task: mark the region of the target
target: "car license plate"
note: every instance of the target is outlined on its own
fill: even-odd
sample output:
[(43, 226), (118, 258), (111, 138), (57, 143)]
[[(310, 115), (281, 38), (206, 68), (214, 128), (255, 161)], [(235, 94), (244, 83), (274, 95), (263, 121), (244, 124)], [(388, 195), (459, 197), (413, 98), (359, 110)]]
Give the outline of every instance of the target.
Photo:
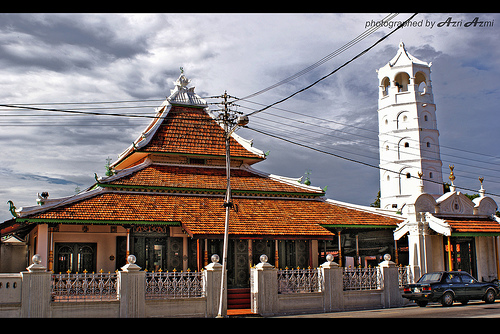
[(422, 291), (417, 287), (415, 287), (414, 290), (414, 292), (418, 293)]

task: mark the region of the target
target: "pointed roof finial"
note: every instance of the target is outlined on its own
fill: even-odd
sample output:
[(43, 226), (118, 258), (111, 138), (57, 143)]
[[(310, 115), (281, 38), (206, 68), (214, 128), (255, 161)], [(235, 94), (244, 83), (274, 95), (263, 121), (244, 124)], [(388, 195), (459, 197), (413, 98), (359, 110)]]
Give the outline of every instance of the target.
[(192, 81), (186, 77), (184, 73), (184, 68), (180, 67), (181, 72), (179, 78), (174, 82), (175, 88), (170, 91), (170, 95), (167, 99), (170, 103), (174, 104), (178, 104), (196, 106), (205, 106), (207, 105), (206, 101), (199, 97), (194, 91), (194, 87), (187, 87)]
[(311, 186), (311, 182), (309, 176), (311, 173), (311, 171), (310, 170), (306, 170), (305, 174), (306, 176), (306, 180), (305, 178), (304, 184), (309, 186), (310, 184)]
[(449, 165), (450, 170), (450, 174), (449, 178), (451, 182), (450, 190), (453, 192), (456, 190), (454, 183), (454, 181), (456, 178), (453, 171), (454, 169), (454, 165)]
[(479, 177), (479, 182), (480, 180), (481, 187), (479, 191), (479, 194), (481, 198), (485, 196), (485, 191), (483, 187), (483, 183), (484, 179), (483, 177)]
[(420, 193), (424, 193), (423, 175), (424, 174), (420, 171), (419, 170), (418, 174), (420, 181), (418, 182), (420, 182), (419, 186), (420, 190)]

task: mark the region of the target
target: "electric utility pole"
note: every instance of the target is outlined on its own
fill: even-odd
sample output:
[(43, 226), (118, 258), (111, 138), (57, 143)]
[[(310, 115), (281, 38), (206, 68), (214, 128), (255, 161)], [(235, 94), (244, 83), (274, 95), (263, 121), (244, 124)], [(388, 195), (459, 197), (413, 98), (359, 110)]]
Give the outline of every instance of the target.
[(224, 230), (223, 253), (222, 272), (221, 281), (220, 296), (218, 313), (217, 317), (221, 319), (224, 300), (224, 294), (227, 288), (227, 264), (228, 242), (228, 234), (230, 210), (233, 206), (231, 199), (230, 172), (230, 165), (231, 161), (230, 156), (230, 139), (233, 132), (239, 127), (248, 124), (248, 116), (241, 116), (241, 113), (228, 109), (232, 102), (228, 102), (228, 98), (234, 98), (225, 92), (221, 97), (223, 100), (223, 109), (218, 118), (223, 123), (225, 146), (225, 156), (226, 172), (227, 186), (225, 198), (223, 205), (225, 209), (225, 223)]

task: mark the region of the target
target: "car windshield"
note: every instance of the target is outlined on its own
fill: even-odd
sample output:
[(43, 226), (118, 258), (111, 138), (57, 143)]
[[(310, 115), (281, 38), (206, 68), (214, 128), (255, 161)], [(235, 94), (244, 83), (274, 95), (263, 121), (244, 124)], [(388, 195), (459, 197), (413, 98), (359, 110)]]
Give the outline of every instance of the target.
[(440, 281), (441, 277), (441, 273), (426, 273), (428, 274), (424, 274), (418, 281), (418, 283), (432, 282), (436, 282)]

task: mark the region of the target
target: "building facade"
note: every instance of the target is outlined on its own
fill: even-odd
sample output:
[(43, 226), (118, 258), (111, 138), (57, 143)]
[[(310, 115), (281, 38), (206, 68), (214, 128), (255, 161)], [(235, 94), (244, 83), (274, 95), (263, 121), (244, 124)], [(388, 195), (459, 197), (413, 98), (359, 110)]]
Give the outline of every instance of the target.
[(442, 163), (440, 158), (439, 139), (436, 117), (436, 106), (434, 102), (430, 72), (431, 65), (414, 57), (406, 50), (405, 45), (401, 42), (396, 56), (384, 66), (378, 70), (379, 86), (378, 114), (379, 124), (380, 184), (381, 195), (380, 201), (382, 209), (396, 209), (400, 211), (409, 198), (413, 195), (419, 193), (419, 173), (423, 173), (424, 188), (425, 192), (438, 196), (443, 195)]
[[(75, 196), (53, 199), (46, 192), (40, 195), (36, 206), (17, 208), (11, 202), (12, 219), (0, 224), (1, 236), (15, 235), (27, 241), (28, 258), (35, 254), (41, 255), (44, 266), (55, 272), (114, 271), (123, 266), (129, 254), (134, 254), (140, 267), (149, 271), (200, 270), (209, 263), (212, 254), (222, 255), (224, 229), (226, 180), (224, 132), (218, 119), (209, 109), (207, 103), (196, 94), (185, 75), (181, 74), (169, 96), (156, 110), (154, 119), (130, 146), (111, 165), (105, 176), (96, 176), (95, 184)], [(370, 262), (379, 263), (388, 251), (397, 252), (390, 234), (403, 220), (399, 215), (376, 212), (374, 208), (359, 207), (326, 199), (323, 189), (301, 183), (299, 179), (263, 173), (253, 166), (266, 158), (263, 152), (253, 147), (251, 142), (233, 133), (230, 138), (232, 203), (229, 225), (228, 288), (244, 288), (249, 286), (250, 267), (259, 262), (260, 255), (267, 254), (270, 263), (279, 268), (314, 267), (323, 262), (327, 254), (334, 254), (338, 262), (356, 265)], [(388, 237), (382, 242), (373, 240), (373, 231), (385, 231)]]
[[(381, 161), (381, 208), (373, 208), (327, 199), (321, 188), (301, 183), (301, 178), (290, 178), (262, 172), (254, 167), (267, 157), (249, 141), (232, 132), (230, 139), (232, 204), (229, 223), (228, 288), (249, 288), (251, 268), (263, 253), (269, 257), (268, 262), (278, 268), (317, 267), (330, 253), (340, 266), (373, 266), (383, 261), (383, 255), (389, 253), (397, 264), (411, 266), (415, 278), (428, 271), (450, 269), (467, 270), (483, 281), (498, 278), (500, 222), (495, 215), (497, 204), (487, 196), (481, 184), (480, 196), (473, 201), (455, 189), (453, 177), (450, 192), (443, 193), (438, 136), (430, 75), (430, 65), (411, 56), (401, 43), (396, 57), (379, 71), (380, 95), (379, 106)], [(181, 73), (170, 95), (155, 111), (152, 121), (137, 138), (110, 166), (105, 176), (96, 175), (94, 184), (77, 195), (53, 199), (46, 193), (38, 194), (37, 205), (17, 208), (13, 202), (9, 204), (13, 218), (0, 224), (0, 240), (18, 240), (26, 244), (22, 258), (29, 258), (35, 254), (41, 254), (42, 265), (54, 272), (114, 271), (124, 266), (128, 255), (135, 255), (139, 266), (147, 271), (200, 270), (209, 263), (212, 254), (222, 255), (224, 229), (226, 180), (224, 131), (221, 122), (189, 85), (190, 81)]]
[(482, 178), (478, 198), (472, 200), (456, 189), (454, 184), (455, 178), (452, 165), (449, 178), (451, 185), (449, 192), (444, 193), (439, 144), (439, 133), (436, 120), (436, 106), (434, 102), (430, 72), (431, 64), (418, 59), (407, 51), (402, 41), (395, 57), (377, 71), (379, 80), (379, 132), (381, 209), (398, 211), (406, 219), (394, 230), (394, 239), (397, 241), (407, 237), (408, 253), (408, 262), (417, 278), (425, 272), (444, 270), (464, 270), (481, 280), (488, 281), (500, 278), (499, 250), (500, 220), (496, 215), (497, 205), (493, 199), (485, 195)]

